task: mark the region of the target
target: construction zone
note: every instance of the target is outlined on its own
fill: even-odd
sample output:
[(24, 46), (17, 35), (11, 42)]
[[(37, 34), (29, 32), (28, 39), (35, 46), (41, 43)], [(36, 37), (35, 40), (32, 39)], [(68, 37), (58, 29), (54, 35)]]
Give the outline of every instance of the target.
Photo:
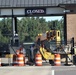
[(69, 44), (67, 45), (63, 45), (65, 44), (61, 43), (60, 32), (59, 30), (49, 30), (51, 31), (46, 31), (46, 32), (45, 34), (41, 33), (43, 34), (39, 34), (36, 36), (36, 40), (35, 43), (29, 43), (30, 46), (27, 47), (29, 48), (27, 53), (27, 51), (25, 51), (25, 45), (27, 46), (24, 42), (23, 46), (17, 47), (19, 48), (15, 48), (11, 46), (10, 47), (11, 51), (15, 52), (13, 53), (15, 54), (6, 54), (5, 57), (1, 58), (0, 59), (0, 66), (69, 66), (76, 65), (76, 62), (75, 57), (76, 59), (75, 50), (76, 50), (74, 46), (73, 48), (74, 40), (74, 38), (72, 38), (70, 46)]
[(76, 66), (76, 29), (76, 4), (76, 0), (0, 0), (0, 66), (23, 66), (60, 66)]

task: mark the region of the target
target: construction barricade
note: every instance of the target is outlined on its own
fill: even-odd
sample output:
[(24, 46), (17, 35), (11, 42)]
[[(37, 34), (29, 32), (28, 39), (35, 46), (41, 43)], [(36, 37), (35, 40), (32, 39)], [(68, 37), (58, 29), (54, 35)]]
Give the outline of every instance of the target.
[(35, 56), (35, 65), (38, 66), (42, 66), (42, 57), (40, 53), (37, 53)]
[(20, 52), (19, 50), (16, 50), (16, 54), (13, 55), (13, 66), (18, 66), (17, 61), (17, 55), (21, 53)]
[(15, 53), (13, 56), (13, 66), (17, 66), (17, 55)]
[(55, 54), (55, 58), (54, 62), (55, 66), (61, 66), (61, 59), (59, 58), (61, 58), (60, 55), (61, 54)]

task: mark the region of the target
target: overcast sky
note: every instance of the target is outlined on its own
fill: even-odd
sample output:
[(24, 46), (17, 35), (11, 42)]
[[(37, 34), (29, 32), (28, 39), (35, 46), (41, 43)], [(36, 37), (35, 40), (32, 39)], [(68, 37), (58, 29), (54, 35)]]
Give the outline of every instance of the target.
[(46, 19), (46, 21), (50, 21), (57, 20), (61, 20), (63, 16), (51, 16), (53, 17), (48, 16), (46, 17), (42, 17)]
[[(57, 20), (61, 20), (63, 16), (42, 16), (42, 17), (46, 19), (46, 21), (50, 21)], [(21, 19), (23, 17), (18, 17), (18, 19)], [(41, 16), (40, 16), (40, 17), (41, 17)]]
[[(42, 17), (46, 19), (46, 21), (48, 21), (59, 20), (61, 20), (63, 16), (44, 16)], [(21, 19), (23, 17), (18, 17), (18, 19)], [(0, 18), (1, 21), (3, 18)], [(41, 17), (41, 16), (40, 15), (40, 17)]]

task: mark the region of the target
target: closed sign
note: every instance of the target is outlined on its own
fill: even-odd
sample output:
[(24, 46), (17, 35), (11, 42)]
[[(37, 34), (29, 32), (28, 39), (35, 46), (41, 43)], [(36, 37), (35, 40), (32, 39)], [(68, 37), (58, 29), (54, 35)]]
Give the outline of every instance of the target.
[(37, 14), (46, 14), (46, 9), (42, 8), (44, 9), (40, 8), (36, 8), (38, 9), (35, 8), (33, 9), (25, 9), (25, 11), (26, 15), (30, 15)]

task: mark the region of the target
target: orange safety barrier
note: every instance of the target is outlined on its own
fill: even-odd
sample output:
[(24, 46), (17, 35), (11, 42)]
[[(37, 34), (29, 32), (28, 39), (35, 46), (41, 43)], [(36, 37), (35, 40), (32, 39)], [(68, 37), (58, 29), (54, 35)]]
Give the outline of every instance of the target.
[(17, 59), (17, 55), (21, 53), (20, 52), (19, 50), (16, 50), (16, 54), (13, 55), (13, 66), (18, 66)]
[(17, 62), (18, 66), (24, 66), (25, 64), (25, 59), (24, 54), (18, 54), (17, 57)]
[(13, 56), (13, 66), (17, 66), (17, 55), (15, 53)]
[(60, 55), (61, 54), (55, 54), (55, 66), (60, 66), (61, 64), (61, 62), (60, 57), (61, 59)]
[(0, 59), (0, 67), (1, 65), (1, 57)]
[(35, 65), (38, 66), (42, 66), (42, 57), (40, 53), (37, 53), (35, 57)]

